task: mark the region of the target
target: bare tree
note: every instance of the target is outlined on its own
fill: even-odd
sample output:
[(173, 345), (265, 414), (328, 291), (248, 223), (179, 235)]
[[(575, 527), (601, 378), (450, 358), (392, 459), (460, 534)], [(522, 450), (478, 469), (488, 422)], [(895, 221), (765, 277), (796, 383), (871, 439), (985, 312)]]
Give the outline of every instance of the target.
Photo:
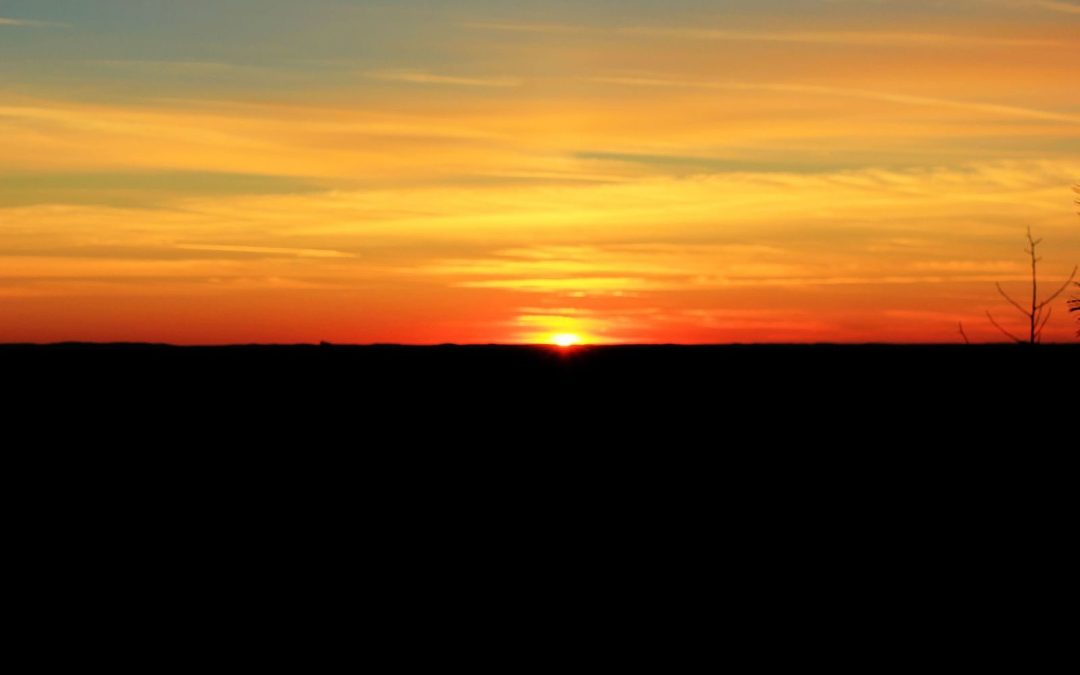
[(1000, 331), (1016, 343), (1034, 345), (1039, 343), (1044, 329), (1052, 314), (1051, 303), (1065, 291), (1074, 280), (1080, 267), (1075, 267), (1065, 283), (1046, 299), (1040, 301), (1038, 290), (1037, 265), (1041, 260), (1037, 255), (1036, 250), (1041, 241), (1033, 238), (1030, 227), (1028, 227), (1027, 233), (1028, 247), (1024, 251), (1030, 255), (1031, 263), (1031, 300), (1030, 307), (1023, 306), (1006, 293), (1000, 283), (996, 284), (999, 293), (1024, 316), (1028, 325), (1028, 335), (1026, 339), (1017, 336), (1000, 325), (988, 310), (986, 313), (991, 323)]

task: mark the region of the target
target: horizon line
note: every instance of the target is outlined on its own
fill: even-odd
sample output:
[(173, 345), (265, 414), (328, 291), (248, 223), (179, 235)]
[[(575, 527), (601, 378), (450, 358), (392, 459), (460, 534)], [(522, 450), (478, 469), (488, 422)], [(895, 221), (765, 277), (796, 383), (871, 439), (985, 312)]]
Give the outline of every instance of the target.
[(671, 348), (724, 347), (962, 347), (1007, 346), (1026, 347), (1059, 345), (1080, 347), (1080, 342), (1046, 342), (1034, 344), (1002, 341), (965, 344), (961, 342), (894, 342), (876, 341), (854, 342), (830, 341), (802, 342), (637, 342), (615, 343), (584, 343), (566, 346), (540, 342), (410, 343), (383, 342), (361, 343), (306, 342), (286, 343), (240, 343), (179, 344), (164, 342), (119, 341), (85, 341), (73, 340), (53, 342), (0, 342), (0, 348), (25, 347), (47, 348), (52, 347), (149, 347), (179, 349), (289, 348), (486, 348), (537, 348), (559, 351), (578, 351), (602, 348), (639, 348), (644, 347)]

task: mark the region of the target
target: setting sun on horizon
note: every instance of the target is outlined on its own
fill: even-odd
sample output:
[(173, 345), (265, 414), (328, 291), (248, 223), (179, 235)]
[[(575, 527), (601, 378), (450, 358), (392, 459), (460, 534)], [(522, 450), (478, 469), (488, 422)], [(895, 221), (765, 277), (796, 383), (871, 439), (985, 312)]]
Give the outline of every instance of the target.
[(573, 334), (559, 334), (554, 336), (553, 335), (551, 343), (559, 347), (566, 348), (579, 345), (583, 342), (580, 336)]
[[(187, 0), (180, 2), (3, 0), (0, 11), (0, 342), (540, 344), (565, 348), (583, 344), (1002, 341), (987, 312), (1011, 331), (1024, 331), (1024, 320), (996, 291), (1031, 295), (1026, 228), (1040, 240), (1039, 287), (1060, 287), (1080, 258), (1080, 221), (1071, 187), (1080, 181), (1080, 0), (729, 0), (464, 0), (442, 3), (407, 0)], [(1064, 295), (1045, 325), (1045, 341), (1075, 341), (1077, 325)]]

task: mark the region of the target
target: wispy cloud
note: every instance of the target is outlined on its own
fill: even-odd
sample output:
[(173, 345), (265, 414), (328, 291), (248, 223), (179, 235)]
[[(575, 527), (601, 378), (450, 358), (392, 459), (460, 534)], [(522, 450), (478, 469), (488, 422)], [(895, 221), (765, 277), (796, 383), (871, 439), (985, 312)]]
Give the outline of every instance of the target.
[(1080, 115), (1022, 107), (891, 93), (858, 89), (775, 83), (716, 82), (651, 78), (606, 77), (590, 79), (595, 82), (633, 86), (735, 90), (769, 91), (812, 95), (845, 97), (907, 105), (951, 108), (1009, 117), (1080, 124)]
[[(466, 27), (494, 31), (546, 34), (596, 34), (639, 38), (644, 37), (687, 40), (738, 41), (817, 44), (834, 45), (907, 47), (918, 46), (1008, 46), (1022, 47), (1043, 46), (1062, 46), (1067, 44), (1054, 40), (922, 32), (858, 31), (781, 31), (733, 30), (681, 27), (648, 27), (630, 26), (606, 28), (555, 24), (499, 23), (478, 22), (465, 24)], [(1036, 4), (1052, 6), (1060, 11), (1080, 11), (1074, 5), (1048, 0)]]
[(1011, 4), (1021, 5), (1035, 7), (1051, 11), (1080, 15), (1080, 5), (1060, 0), (1015, 0)]
[(461, 25), (467, 28), (472, 28), (484, 30), (525, 33), (583, 33), (590, 32), (590, 28), (584, 26), (563, 24), (541, 23), (482, 22), (481, 22), (467, 22)]
[(0, 17), (0, 26), (33, 27), (43, 27), (52, 26), (50, 27), (62, 26), (62, 24), (25, 19), (17, 19), (4, 17)]
[(159, 72), (164, 71), (198, 74), (229, 72), (273, 72), (273, 68), (221, 62), (177, 60), (173, 61), (161, 60), (126, 60), (102, 59), (85, 61), (89, 65)]
[(246, 246), (236, 245), (185, 244), (178, 244), (173, 247), (182, 250), (220, 252), (225, 253), (239, 253), (277, 256), (281, 255), (305, 258), (349, 258), (356, 257), (352, 254), (335, 250), (279, 247)]
[(865, 46), (970, 46), (974, 45), (997, 46), (1058, 46), (1062, 44), (1058, 41), (1039, 39), (969, 36), (941, 33), (916, 33), (869, 31), (795, 31), (787, 32), (724, 30), (680, 28), (626, 27), (614, 31), (623, 35), (703, 40), (771, 42)]
[(367, 76), (373, 79), (427, 85), (440, 85), (478, 87), (492, 87), (501, 88), (521, 86), (522, 81), (516, 78), (502, 77), (466, 77), (442, 75), (423, 71), (403, 70), (368, 71)]

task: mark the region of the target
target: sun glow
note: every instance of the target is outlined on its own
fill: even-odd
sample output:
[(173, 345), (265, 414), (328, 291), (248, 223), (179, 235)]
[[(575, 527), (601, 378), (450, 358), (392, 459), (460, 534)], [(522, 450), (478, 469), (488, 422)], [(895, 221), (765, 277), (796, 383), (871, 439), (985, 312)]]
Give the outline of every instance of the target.
[(552, 338), (552, 344), (562, 348), (567, 348), (581, 344), (582, 341), (579, 335), (574, 334), (564, 333), (555, 335)]

